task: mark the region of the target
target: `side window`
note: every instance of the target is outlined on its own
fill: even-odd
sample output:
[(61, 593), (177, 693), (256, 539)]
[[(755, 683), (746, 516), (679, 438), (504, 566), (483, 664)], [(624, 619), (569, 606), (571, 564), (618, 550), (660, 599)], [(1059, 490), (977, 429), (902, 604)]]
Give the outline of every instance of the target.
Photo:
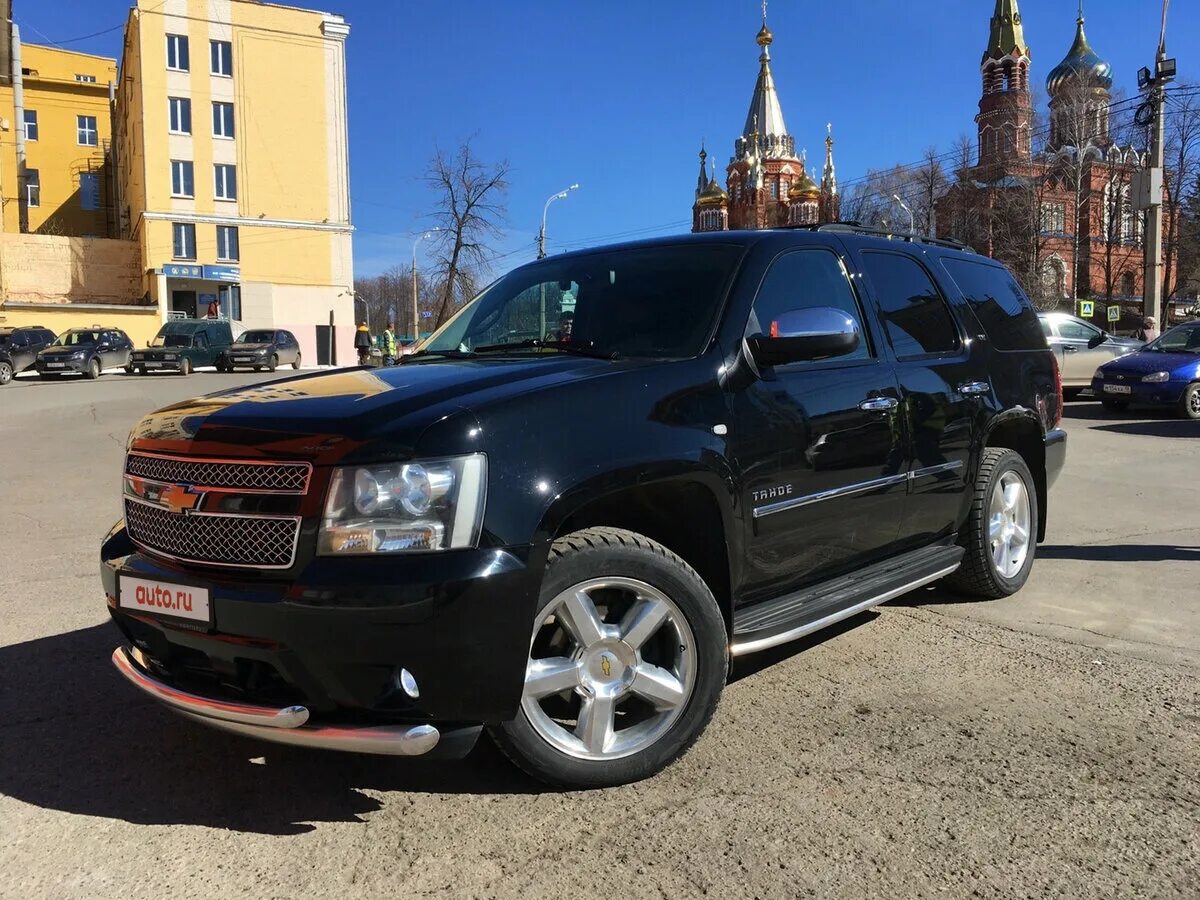
[(208, 345), (207, 337), (205, 331), (200, 331), (195, 334), (193, 344), (198, 349), (206, 349)]
[(1067, 319), (1060, 322), (1058, 327), (1060, 335), (1063, 339), (1084, 340), (1090, 340), (1100, 334), (1099, 330), (1094, 327), (1082, 322)]
[(860, 332), (860, 344), (853, 353), (838, 357), (838, 361), (871, 358), (870, 341), (860, 308), (840, 259), (831, 251), (818, 247), (787, 252), (772, 263), (758, 292), (747, 328), (747, 335), (766, 334), (781, 314), (794, 310), (818, 307), (832, 307), (845, 312), (857, 322)]
[[(959, 258), (943, 257), (942, 264), (961, 290), (977, 319), (995, 348), (999, 350), (1024, 350), (1044, 347), (1044, 337), (1052, 337), (1052, 329), (1045, 320), (1039, 320), (1030, 302), (1009, 271), (1001, 266)], [(1061, 320), (1058, 326), (1061, 336), (1066, 337)]]
[(958, 330), (946, 302), (922, 266), (908, 256), (883, 251), (866, 251), (862, 254), (864, 270), (870, 280), (881, 308), (883, 323), (899, 359), (956, 352), (960, 345)]
[(27, 346), (28, 342), (26, 335), (23, 332), (17, 331), (11, 334), (10, 342), (12, 347), (18, 348)]
[(1054, 337), (1053, 330), (1050, 322), (1046, 319), (1039, 319), (1042, 331), (1045, 337), (1050, 338)]

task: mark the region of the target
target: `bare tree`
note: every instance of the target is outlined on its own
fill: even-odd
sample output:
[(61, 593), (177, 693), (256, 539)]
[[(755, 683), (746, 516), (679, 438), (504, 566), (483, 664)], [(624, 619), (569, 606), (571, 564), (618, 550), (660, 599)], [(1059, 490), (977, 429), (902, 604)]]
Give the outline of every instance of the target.
[(1169, 320), (1167, 315), (1171, 298), (1184, 286), (1187, 275), (1178, 264), (1183, 237), (1185, 196), (1196, 175), (1200, 152), (1200, 102), (1192, 95), (1194, 85), (1181, 84), (1169, 97), (1166, 126), (1163, 218), (1164, 258), (1163, 307), (1159, 321), (1165, 326)]
[(433, 316), (435, 329), (444, 323), (461, 303), (471, 298), (467, 291), (477, 282), (476, 276), (486, 265), (491, 254), (487, 241), (501, 236), (500, 226), (505, 214), (505, 197), (508, 186), (509, 165), (506, 160), (493, 165), (485, 164), (474, 155), (469, 141), (463, 143), (453, 155), (437, 150), (426, 175), (426, 181), (437, 195), (435, 221), (441, 230), (438, 235), (439, 266), (438, 279), (441, 283), (441, 295)]
[(918, 229), (922, 234), (931, 235), (936, 234), (936, 203), (949, 187), (949, 182), (936, 147), (930, 146), (924, 152), (921, 164), (911, 171), (909, 182), (912, 208), (918, 224)]

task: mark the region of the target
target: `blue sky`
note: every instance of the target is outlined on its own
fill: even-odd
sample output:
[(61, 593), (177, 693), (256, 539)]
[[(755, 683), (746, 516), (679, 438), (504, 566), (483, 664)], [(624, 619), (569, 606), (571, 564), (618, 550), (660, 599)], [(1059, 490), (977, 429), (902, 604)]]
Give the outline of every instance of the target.
[[(453, 0), (434, 3), (403, 0), (291, 0), (291, 4), (341, 12), (352, 26), (348, 49), (352, 197), (357, 275), (370, 275), (410, 258), (412, 233), (425, 225), (432, 197), (420, 177), (436, 145), (451, 149), (468, 136), (483, 160), (507, 159), (512, 167), (505, 238), (497, 244), (499, 271), (531, 258), (544, 199), (574, 181), (582, 188), (550, 209), (550, 251), (623, 237), (688, 230), (700, 139), (724, 163), (741, 128), (757, 73), (758, 0), (644, 0), (610, 3)], [(980, 89), (979, 66), (994, 0), (841, 0), (840, 4), (775, 0), (769, 5), (773, 66), (789, 131), (818, 163), (827, 120), (833, 122), (839, 178), (848, 182), (871, 168), (914, 162), (931, 143), (945, 151), (959, 134), (973, 131)], [(1116, 84), (1133, 92), (1137, 68), (1152, 61), (1159, 26), (1159, 0), (1087, 0), (1087, 31), (1093, 47), (1113, 65)], [(27, 42), (62, 41), (123, 23), (128, 5), (119, 0), (15, 0), (15, 14)], [(1038, 82), (1063, 57), (1073, 40), (1077, 0), (1020, 0)], [(1169, 25), (1168, 50), (1179, 56), (1181, 79), (1200, 76), (1200, 65), (1186, 54), (1200, 39), (1200, 9), (1175, 0)], [(121, 30), (67, 45), (73, 49), (116, 56), (120, 47)]]

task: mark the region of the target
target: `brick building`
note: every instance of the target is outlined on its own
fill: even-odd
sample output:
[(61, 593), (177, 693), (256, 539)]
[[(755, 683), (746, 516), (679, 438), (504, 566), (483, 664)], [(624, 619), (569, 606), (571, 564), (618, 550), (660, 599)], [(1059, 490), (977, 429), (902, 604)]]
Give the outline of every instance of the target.
[(788, 132), (770, 64), (770, 47), (775, 38), (766, 23), (765, 6), (763, 24), (755, 40), (761, 49), (759, 59), (760, 69), (742, 133), (735, 142), (735, 152), (726, 167), (726, 187), (722, 188), (717, 179), (715, 160), (710, 163), (706, 152), (702, 147), (693, 208), (693, 232), (737, 229), (759, 229), (785, 224), (810, 224), (837, 220), (839, 199), (833, 156), (832, 126), (827, 126), (825, 160), (819, 185), (807, 169), (806, 153), (796, 154), (794, 137)]
[(1130, 185), (1134, 173), (1149, 163), (1145, 149), (1117, 142), (1112, 123), (1121, 104), (1112, 103), (1112, 67), (1089, 45), (1081, 1), (1074, 39), (1065, 57), (1047, 74), (1048, 124), (1039, 124), (1031, 95), (1032, 54), (1026, 39), (1017, 0), (997, 0), (981, 65), (982, 91), (977, 118), (977, 162), (937, 204), (938, 234), (965, 241), (986, 253), (1005, 260), (1044, 305), (1087, 297), (1138, 304), (1143, 290), (1143, 217), (1131, 204)]

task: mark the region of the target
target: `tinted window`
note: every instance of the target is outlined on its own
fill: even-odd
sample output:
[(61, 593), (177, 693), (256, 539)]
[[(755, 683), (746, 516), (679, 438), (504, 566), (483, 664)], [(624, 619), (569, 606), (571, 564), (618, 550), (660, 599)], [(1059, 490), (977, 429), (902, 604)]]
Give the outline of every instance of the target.
[(863, 253), (864, 270), (871, 282), (880, 305), (887, 331), (898, 358), (953, 352), (959, 348), (959, 338), (956, 326), (948, 308), (930, 277), (918, 263), (909, 257), (892, 253), (867, 251)]
[(11, 346), (16, 347), (24, 347), (28, 345), (28, 340), (26, 334), (22, 332), (14, 332), (8, 340)]
[[(1004, 268), (990, 264), (955, 258), (943, 258), (942, 263), (963, 293), (984, 330), (995, 347), (1000, 350), (1017, 350), (1041, 348), (1045, 346), (1045, 337), (1049, 332), (1045, 331), (1029, 301), (1011, 274)], [(1069, 337), (1065, 330), (1069, 320), (1059, 320), (1058, 329), (1061, 337)]]
[(840, 360), (869, 358), (871, 354), (861, 312), (845, 272), (837, 256), (823, 248), (788, 252), (773, 262), (762, 283), (747, 327), (747, 334), (766, 334), (781, 314), (794, 310), (817, 307), (833, 307), (846, 313), (858, 323), (861, 338), (857, 351), (836, 358)]
[(742, 250), (740, 246), (705, 242), (612, 250), (548, 259), (516, 269), (492, 285), (429, 338), (421, 349), (471, 351), (479, 347), (541, 339), (566, 341), (602, 352), (642, 358), (678, 358), (695, 356), (705, 349), (727, 287)]

